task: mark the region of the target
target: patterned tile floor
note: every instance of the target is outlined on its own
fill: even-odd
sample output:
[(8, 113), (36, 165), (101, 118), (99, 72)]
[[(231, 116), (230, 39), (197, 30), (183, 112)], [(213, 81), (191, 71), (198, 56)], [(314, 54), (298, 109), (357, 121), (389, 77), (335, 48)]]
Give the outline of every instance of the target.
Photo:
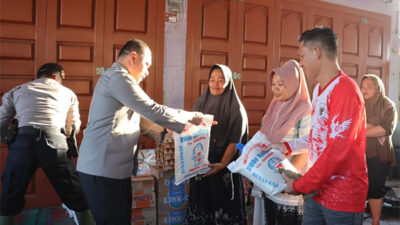
[[(381, 218), (380, 225), (399, 225), (400, 223), (400, 217), (398, 216), (392, 216), (383, 214)], [(363, 225), (371, 225), (372, 223), (372, 219), (369, 214), (365, 213), (364, 214), (364, 218)]]
[[(68, 218), (68, 214), (62, 207), (56, 207), (49, 209), (47, 213), (43, 213), (43, 209), (33, 209), (25, 210), (20, 216), (17, 221), (19, 225), (71, 225), (75, 224), (72, 218)], [(382, 216), (380, 225), (400, 225), (400, 212), (396, 216), (383, 214)], [(364, 220), (363, 225), (371, 225), (372, 219), (368, 213), (364, 213)]]

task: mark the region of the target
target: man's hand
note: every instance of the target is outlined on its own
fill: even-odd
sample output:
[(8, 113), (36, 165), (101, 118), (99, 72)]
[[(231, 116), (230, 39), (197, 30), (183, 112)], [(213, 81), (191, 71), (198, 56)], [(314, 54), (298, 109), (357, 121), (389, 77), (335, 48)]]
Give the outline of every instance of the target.
[(217, 173), (226, 167), (227, 166), (222, 163), (214, 163), (207, 165), (212, 168), (211, 169), (208, 173), (207, 173), (202, 176), (203, 178), (209, 176), (217, 174)]
[[(193, 112), (193, 117), (192, 119), (187, 122), (189, 122), (195, 125), (200, 125), (203, 119), (203, 114), (200, 112)], [(217, 125), (218, 125), (218, 122), (213, 120), (212, 122), (212, 126)]]
[(282, 176), (286, 182), (287, 186), (286, 187), (285, 192), (289, 194), (300, 194), (296, 192), (295, 192), (293, 188), (293, 182), (297, 179), (289, 178), (289, 177), (284, 174), (286, 173), (282, 173)]
[(289, 170), (283, 168), (279, 168), (278, 170), (280, 173), (285, 175), (286, 177), (296, 180), (302, 177), (302, 175), (300, 173)]
[(280, 150), (283, 154), (286, 154), (288, 151), (286, 147), (283, 143), (271, 143), (273, 144), (269, 144), (265, 149), (262, 150), (264, 151), (268, 151), (272, 149), (276, 149)]
[(191, 120), (187, 121), (195, 125), (200, 125), (202, 121), (203, 114), (200, 112), (193, 112), (193, 116)]
[[(293, 182), (301, 178), (301, 174), (293, 172), (292, 171), (281, 168), (279, 168), (279, 171), (282, 175), (287, 184), (287, 186), (285, 190), (286, 193), (291, 194), (300, 194), (296, 192), (295, 192), (293, 188)], [(317, 194), (318, 192), (315, 190), (311, 192), (306, 194), (302, 194), (304, 200), (311, 198)]]

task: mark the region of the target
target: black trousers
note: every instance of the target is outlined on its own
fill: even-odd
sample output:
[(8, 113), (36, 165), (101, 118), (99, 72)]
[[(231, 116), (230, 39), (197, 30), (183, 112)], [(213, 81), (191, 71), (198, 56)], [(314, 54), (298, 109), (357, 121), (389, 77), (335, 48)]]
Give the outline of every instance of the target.
[(370, 198), (375, 199), (379, 199), (384, 197), (386, 193), (385, 186), (385, 182), (390, 170), (390, 163), (381, 163), (378, 157), (374, 157), (370, 158), (367, 157), (368, 178), (369, 178), (369, 188), (367, 197)]
[(301, 214), (296, 210), (290, 211), (284, 210), (280, 207), (274, 202), (268, 198), (267, 197), (263, 197), (264, 202), (266, 223), (268, 225), (301, 225), (302, 223), (302, 214)]
[(63, 202), (71, 209), (77, 211), (84, 211), (88, 209), (78, 174), (75, 169), (74, 161), (67, 157), (67, 148), (66, 137), (60, 133), (60, 129), (38, 129), (31, 127), (21, 127), (19, 130), (15, 140), (9, 147), (9, 152), (4, 171), (2, 175), (2, 191), (0, 199), (0, 211), (1, 215), (18, 215), (22, 210), (25, 203), (25, 194), (30, 180), (37, 169), (41, 167), (59, 196)]
[(79, 174), (85, 194), (97, 225), (130, 225), (132, 202), (132, 191), (130, 178), (124, 179), (115, 179), (91, 175), (79, 172)]

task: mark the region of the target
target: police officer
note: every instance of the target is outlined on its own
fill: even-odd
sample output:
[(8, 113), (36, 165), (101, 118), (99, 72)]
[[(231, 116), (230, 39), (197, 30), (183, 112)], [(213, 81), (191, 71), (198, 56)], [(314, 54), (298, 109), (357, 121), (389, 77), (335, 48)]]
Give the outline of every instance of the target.
[(94, 224), (93, 218), (86, 201), (74, 163), (67, 155), (68, 150), (66, 136), (71, 133), (72, 126), (79, 128), (81, 123), (78, 106), (77, 96), (69, 89), (62, 85), (65, 75), (63, 68), (55, 63), (47, 63), (40, 67), (37, 74), (38, 79), (16, 87), (4, 94), (0, 108), (0, 141), (5, 142), (8, 125), (14, 116), (19, 122), (15, 140), (9, 144), (9, 151), (5, 168), (2, 175), (2, 190), (0, 202), (0, 224), (13, 224), (16, 216), (22, 211), (25, 201), (24, 195), (30, 180), (38, 167), (42, 168), (61, 199), (70, 209), (75, 210), (80, 224)]
[(137, 39), (128, 40), (121, 49), (117, 60), (99, 79), (95, 88), (91, 104), (87, 126), (84, 132), (84, 137), (81, 144), (80, 153), (77, 165), (83, 188), (97, 225), (130, 225), (132, 201), (131, 177), (133, 169), (137, 161), (135, 157), (138, 147), (139, 137), (144, 124), (139, 117), (143, 117), (150, 121), (179, 133), (182, 132), (188, 122), (198, 125), (203, 117), (201, 113), (184, 111), (158, 104), (147, 95), (140, 86), (140, 82), (149, 75), (148, 71), (152, 62), (151, 50), (145, 42)]

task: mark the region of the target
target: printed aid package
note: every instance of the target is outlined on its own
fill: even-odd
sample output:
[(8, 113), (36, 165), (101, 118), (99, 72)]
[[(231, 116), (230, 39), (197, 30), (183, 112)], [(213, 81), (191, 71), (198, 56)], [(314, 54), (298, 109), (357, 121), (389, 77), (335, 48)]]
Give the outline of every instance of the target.
[(274, 195), (279, 193), (285, 189), (286, 185), (285, 181), (277, 169), (281, 167), (285, 169), (297, 172), (293, 165), (290, 162), (278, 149), (272, 149), (269, 151), (263, 151), (269, 143), (264, 134), (258, 131), (248, 143), (244, 147), (240, 156), (236, 161), (232, 162), (228, 165), (228, 169), (233, 173), (239, 173), (248, 178), (265, 193), (270, 195)]
[(185, 128), (182, 133), (173, 133), (174, 138), (175, 150), (175, 186), (186, 180), (199, 174), (204, 174), (210, 170), (208, 166), (209, 163), (208, 158), (209, 148), (210, 132), (213, 119), (213, 115), (205, 114), (201, 123), (201, 124), (197, 126), (189, 123)]

